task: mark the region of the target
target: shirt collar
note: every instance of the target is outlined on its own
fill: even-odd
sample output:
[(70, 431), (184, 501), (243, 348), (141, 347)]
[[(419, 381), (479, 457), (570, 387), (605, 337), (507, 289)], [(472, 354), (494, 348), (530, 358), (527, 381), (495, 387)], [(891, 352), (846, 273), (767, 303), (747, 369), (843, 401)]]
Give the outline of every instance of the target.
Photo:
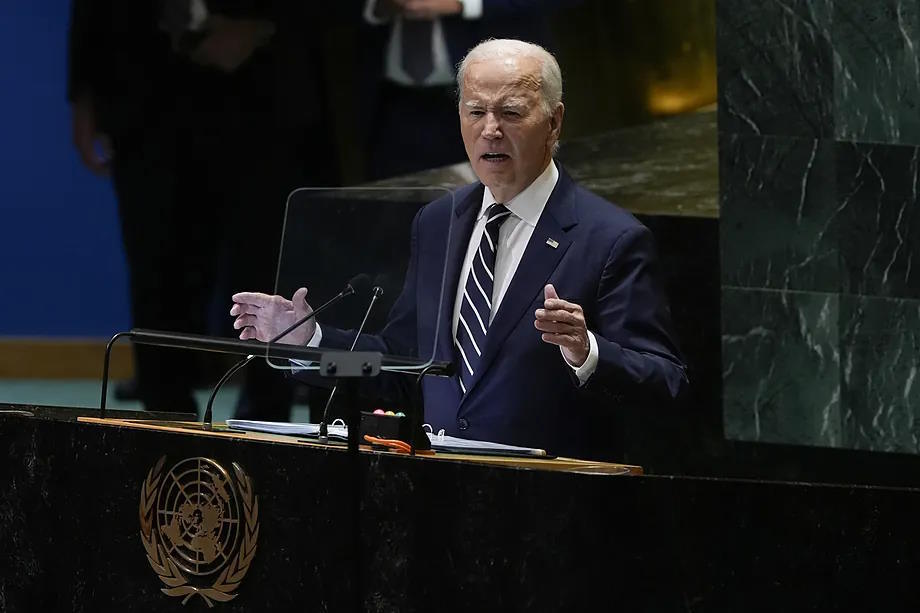
[[(559, 178), (559, 172), (552, 160), (546, 168), (533, 182), (517, 195), (503, 204), (515, 215), (530, 225), (535, 227)], [(489, 206), (496, 202), (489, 188), (485, 186), (481, 207), (478, 218), (484, 216)]]

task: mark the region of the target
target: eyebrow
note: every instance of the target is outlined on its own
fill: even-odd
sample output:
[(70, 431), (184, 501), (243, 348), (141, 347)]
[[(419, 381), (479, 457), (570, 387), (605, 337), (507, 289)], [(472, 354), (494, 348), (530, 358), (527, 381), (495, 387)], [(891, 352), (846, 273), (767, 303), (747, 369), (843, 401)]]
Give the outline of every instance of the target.
[[(526, 108), (527, 104), (526, 101), (517, 98), (504, 101), (497, 105), (498, 108), (505, 109), (515, 109)], [(471, 100), (463, 103), (466, 108), (481, 108), (489, 106), (477, 100)]]

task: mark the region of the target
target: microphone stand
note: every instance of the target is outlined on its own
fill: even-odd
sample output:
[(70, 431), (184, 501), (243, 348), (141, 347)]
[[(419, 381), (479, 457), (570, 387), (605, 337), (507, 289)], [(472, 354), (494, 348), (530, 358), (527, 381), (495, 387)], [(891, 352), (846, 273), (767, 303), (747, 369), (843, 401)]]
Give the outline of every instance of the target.
[(432, 362), (420, 370), (416, 377), (414, 385), (414, 392), (411, 399), (412, 413), (410, 421), (410, 455), (416, 455), (415, 435), (419, 432), (426, 436), (423, 429), (424, 413), (424, 408), (423, 391), (422, 387), (424, 378), (431, 374), (438, 376), (452, 376), (454, 372), (453, 364), (449, 363), (446, 365)]
[[(338, 379), (331, 391), (324, 408), (323, 414), (319, 426), (318, 441), (323, 444), (329, 444), (327, 419), (329, 410), (338, 387)], [(361, 323), (350, 347), (349, 352), (353, 351), (364, 328), (371, 312), (377, 300), (383, 295), (383, 289), (379, 286), (375, 286), (373, 289), (372, 297)], [(351, 384), (347, 384), (349, 388), (349, 411), (352, 411), (351, 405), (356, 406), (356, 396)], [(348, 437), (350, 448), (352, 443), (352, 431), (354, 424), (349, 424), (349, 432)], [(357, 420), (358, 426), (361, 420)], [(359, 435), (356, 431), (355, 436)]]
[(102, 380), (101, 400), (100, 407), (100, 417), (104, 419), (105, 415), (106, 400), (109, 376), (110, 356), (114, 343), (121, 338), (127, 336), (133, 336), (132, 332), (119, 332), (110, 339), (106, 346), (104, 357)]

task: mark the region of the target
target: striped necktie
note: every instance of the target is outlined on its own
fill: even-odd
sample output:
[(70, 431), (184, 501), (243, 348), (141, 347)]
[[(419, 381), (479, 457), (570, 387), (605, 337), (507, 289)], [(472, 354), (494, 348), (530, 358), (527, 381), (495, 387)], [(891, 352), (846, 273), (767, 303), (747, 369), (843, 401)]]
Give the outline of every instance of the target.
[(512, 214), (504, 205), (496, 203), (490, 206), (486, 213), (487, 219), (478, 250), (473, 258), (465, 285), (456, 333), (455, 344), (457, 350), (460, 376), (460, 384), (464, 394), (468, 390), (479, 363), (484, 347), (492, 309), (492, 298), (494, 282), (494, 266), (500, 226)]

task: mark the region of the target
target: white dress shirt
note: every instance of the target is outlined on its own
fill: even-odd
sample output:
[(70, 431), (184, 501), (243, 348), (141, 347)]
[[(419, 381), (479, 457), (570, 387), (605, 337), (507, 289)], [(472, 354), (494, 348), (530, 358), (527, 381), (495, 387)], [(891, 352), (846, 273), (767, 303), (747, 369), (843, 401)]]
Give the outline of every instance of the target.
[[(453, 85), (456, 74), (451, 62), (442, 26), (441, 19), (433, 19), (432, 48), (433, 70), (421, 85), (427, 86)], [(385, 54), (385, 74), (388, 81), (410, 87), (419, 85), (402, 68), (402, 17), (397, 16), (393, 19)], [(482, 13), (482, 0), (462, 0), (462, 17), (466, 19), (478, 19)], [(380, 25), (388, 22), (379, 18), (375, 15), (377, 0), (366, 0), (364, 18), (369, 24)]]
[[(496, 252), (492, 301), (492, 310), (489, 317), (491, 323), (512, 280), (541, 215), (558, 181), (559, 173), (555, 163), (551, 162), (543, 172), (526, 188), (516, 196), (504, 204), (513, 214), (500, 226)], [(487, 219), (486, 211), (496, 200), (486, 186), (476, 223), (471, 235), (458, 282), (452, 320), (452, 334), (455, 341), (466, 282), (473, 260), (478, 250)], [(596, 368), (598, 359), (598, 346), (593, 334), (589, 331), (589, 355), (584, 364), (578, 367), (565, 360), (573, 369), (581, 384), (585, 383)], [(534, 334), (541, 334), (535, 327)]]

